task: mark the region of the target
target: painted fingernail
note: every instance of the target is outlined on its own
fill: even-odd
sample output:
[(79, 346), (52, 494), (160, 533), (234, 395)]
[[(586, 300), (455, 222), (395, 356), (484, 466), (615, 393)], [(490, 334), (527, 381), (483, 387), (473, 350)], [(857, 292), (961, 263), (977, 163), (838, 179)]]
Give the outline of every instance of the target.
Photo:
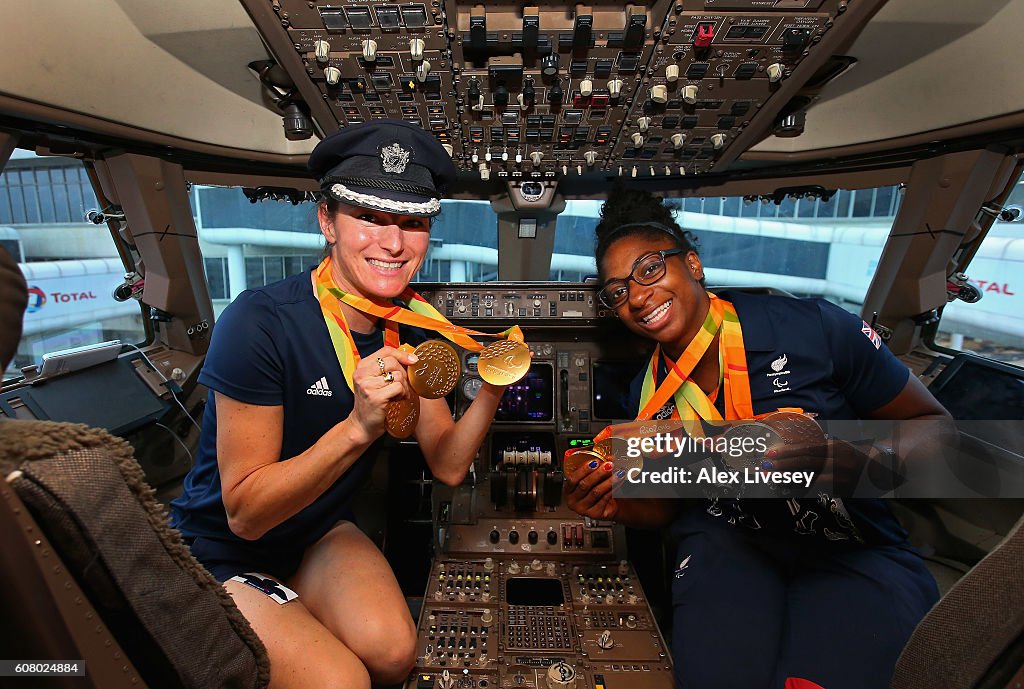
[(596, 469), (598, 466), (598, 462), (599, 461), (595, 460), (591, 462), (590, 462), (588, 466), (592, 469)]
[(775, 458), (778, 454), (777, 450), (773, 449), (769, 449), (765, 454), (766, 457), (771, 458)]
[(602, 468), (603, 468), (604, 471), (611, 471), (613, 468), (613, 463), (611, 462), (605, 462)]
[(773, 469), (775, 465), (771, 460), (765, 460), (760, 463), (760, 468), (764, 470), (768, 470)]
[(625, 477), (626, 473), (625, 469), (620, 469), (616, 474), (616, 476), (621, 479)]

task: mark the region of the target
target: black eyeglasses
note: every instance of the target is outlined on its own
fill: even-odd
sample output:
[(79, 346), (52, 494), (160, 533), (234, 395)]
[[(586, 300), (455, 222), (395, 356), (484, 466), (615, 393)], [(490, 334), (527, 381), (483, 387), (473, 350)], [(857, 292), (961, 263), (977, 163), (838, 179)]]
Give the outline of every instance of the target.
[(608, 309), (614, 309), (624, 304), (628, 299), (628, 282), (633, 279), (637, 284), (646, 286), (653, 284), (662, 278), (666, 272), (666, 258), (672, 256), (684, 253), (684, 249), (676, 248), (657, 251), (648, 253), (641, 256), (635, 261), (630, 275), (625, 279), (614, 279), (607, 281), (598, 294), (599, 299)]

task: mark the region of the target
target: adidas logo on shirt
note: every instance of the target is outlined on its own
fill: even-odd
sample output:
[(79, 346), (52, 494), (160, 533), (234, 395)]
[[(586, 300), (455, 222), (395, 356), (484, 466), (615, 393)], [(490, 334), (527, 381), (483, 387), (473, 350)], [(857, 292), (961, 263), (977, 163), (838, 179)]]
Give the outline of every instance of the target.
[(322, 377), (307, 389), (307, 394), (317, 396), (325, 396), (329, 397), (333, 394), (328, 385), (325, 377)]

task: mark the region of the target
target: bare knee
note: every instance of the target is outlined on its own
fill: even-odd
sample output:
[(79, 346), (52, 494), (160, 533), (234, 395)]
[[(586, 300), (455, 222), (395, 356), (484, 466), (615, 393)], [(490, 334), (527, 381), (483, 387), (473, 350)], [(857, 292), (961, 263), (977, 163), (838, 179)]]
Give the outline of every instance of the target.
[(386, 634), (378, 636), (379, 641), (369, 653), (364, 653), (362, 659), (374, 681), (383, 684), (395, 684), (406, 681), (415, 665), (416, 639), (416, 629), (411, 619), (402, 619), (384, 629), (379, 629)]
[(329, 662), (320, 657), (319, 662), (311, 663), (296, 662), (297, 659), (283, 659), (278, 656), (276, 664), (274, 654), (270, 654), (270, 681), (268, 689), (309, 689), (313, 687), (320, 689), (371, 689), (371, 680), (366, 668), (356, 659), (345, 659), (340, 662)]

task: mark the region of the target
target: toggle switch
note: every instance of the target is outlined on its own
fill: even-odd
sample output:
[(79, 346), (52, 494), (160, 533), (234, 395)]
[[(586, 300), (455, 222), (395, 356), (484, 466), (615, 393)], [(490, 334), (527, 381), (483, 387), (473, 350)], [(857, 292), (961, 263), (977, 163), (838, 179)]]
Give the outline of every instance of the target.
[(364, 39), (362, 42), (362, 56), (366, 62), (375, 62), (376, 58), (377, 44), (375, 40), (371, 39)]
[(327, 41), (321, 40), (317, 40), (314, 45), (314, 49), (316, 60), (321, 63), (327, 63), (329, 59), (330, 45)]
[(414, 38), (410, 40), (409, 45), (410, 55), (413, 61), (417, 61), (422, 60), (424, 55), (425, 43), (422, 38)]

